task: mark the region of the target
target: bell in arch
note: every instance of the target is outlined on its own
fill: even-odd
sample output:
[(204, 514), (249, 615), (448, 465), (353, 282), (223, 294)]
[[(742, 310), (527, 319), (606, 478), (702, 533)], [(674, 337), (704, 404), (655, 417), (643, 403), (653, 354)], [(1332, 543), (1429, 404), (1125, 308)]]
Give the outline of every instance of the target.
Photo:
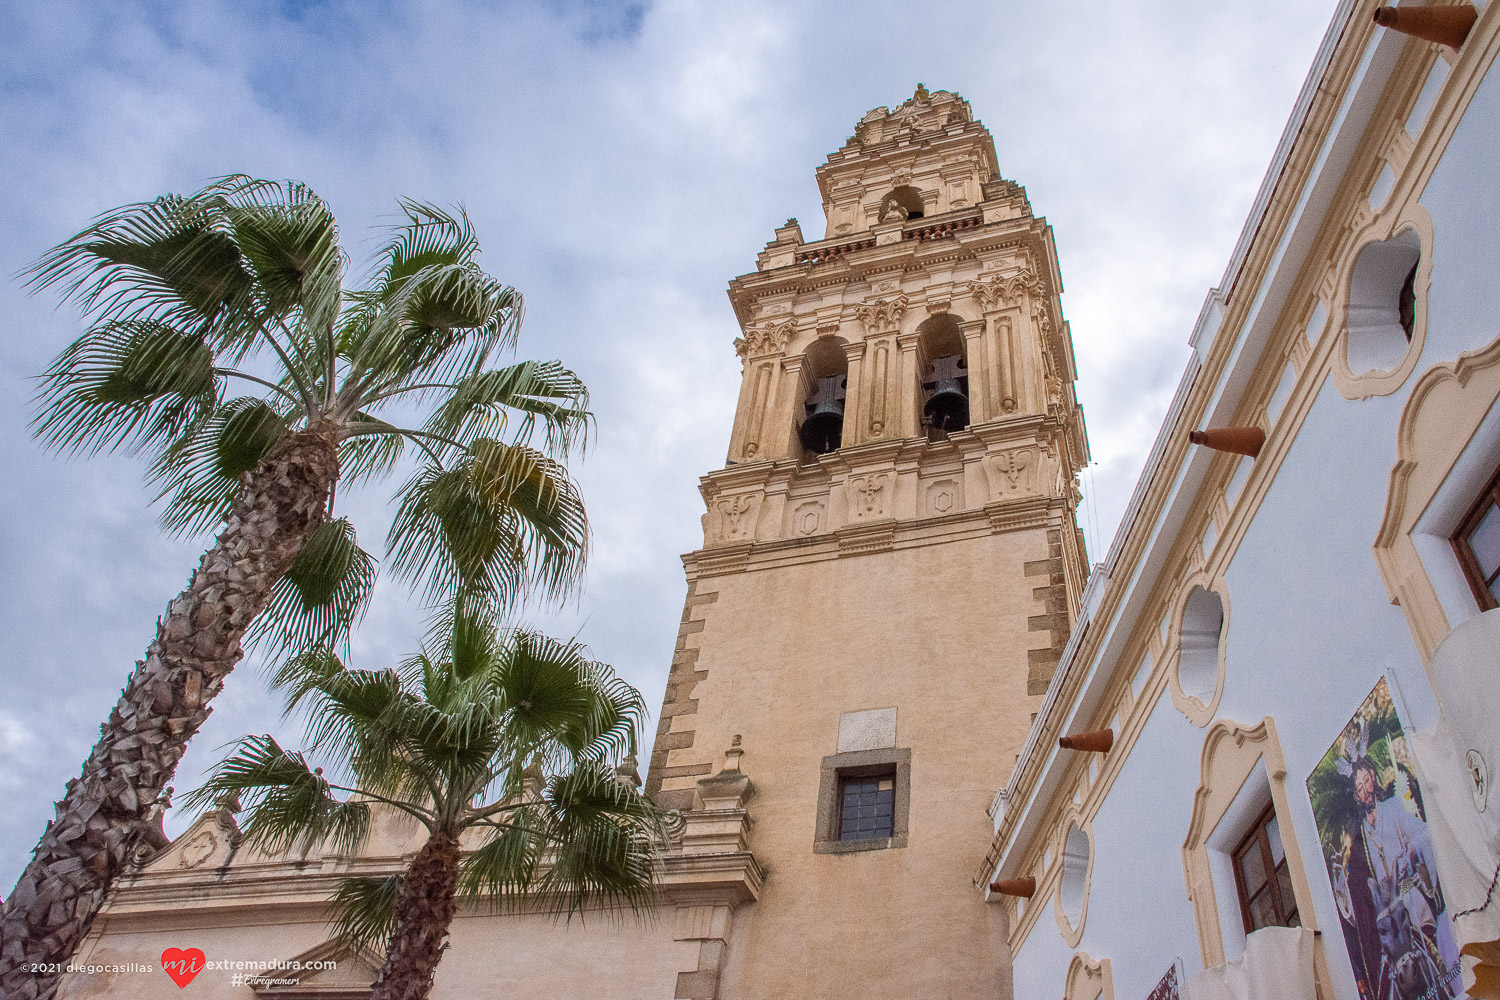
[(821, 455), (840, 448), (846, 395), (846, 376), (834, 375), (817, 379), (813, 391), (806, 400), (806, 416), (798, 434), (805, 449)]
[(967, 372), (960, 355), (949, 355), (934, 359), (932, 375), (922, 385), (930, 392), (923, 410), (924, 423), (933, 428), (947, 432), (961, 430), (969, 425), (969, 408)]

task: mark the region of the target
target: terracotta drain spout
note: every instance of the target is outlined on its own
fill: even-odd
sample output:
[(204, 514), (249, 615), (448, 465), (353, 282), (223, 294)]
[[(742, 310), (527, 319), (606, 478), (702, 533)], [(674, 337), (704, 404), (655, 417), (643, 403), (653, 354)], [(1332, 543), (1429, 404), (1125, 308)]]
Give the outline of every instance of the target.
[(1477, 19), (1477, 11), (1471, 3), (1450, 6), (1432, 7), (1379, 7), (1373, 13), (1375, 23), (1391, 30), (1448, 46), (1455, 50), (1460, 49)]
[(1103, 730), (1083, 732), (1059, 737), (1058, 743), (1061, 748), (1079, 751), (1106, 753), (1113, 747), (1114, 735), (1112, 729)]
[(1229, 427), (1189, 432), (1189, 439), (1191, 443), (1226, 452), (1244, 455), (1253, 458), (1257, 457), (1265, 441), (1265, 432), (1258, 427)]
[(1034, 896), (1036, 889), (1036, 878), (1029, 876), (1019, 878), (995, 881), (990, 884), (990, 892), (1023, 898), (1030, 898)]

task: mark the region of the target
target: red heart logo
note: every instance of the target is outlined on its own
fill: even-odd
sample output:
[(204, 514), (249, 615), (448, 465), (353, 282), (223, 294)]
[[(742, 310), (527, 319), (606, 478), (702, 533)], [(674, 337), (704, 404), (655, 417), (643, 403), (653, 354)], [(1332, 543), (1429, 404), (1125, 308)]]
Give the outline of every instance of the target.
[(161, 955), (162, 967), (180, 988), (185, 988), (206, 965), (206, 956), (200, 948), (177, 949), (168, 947)]

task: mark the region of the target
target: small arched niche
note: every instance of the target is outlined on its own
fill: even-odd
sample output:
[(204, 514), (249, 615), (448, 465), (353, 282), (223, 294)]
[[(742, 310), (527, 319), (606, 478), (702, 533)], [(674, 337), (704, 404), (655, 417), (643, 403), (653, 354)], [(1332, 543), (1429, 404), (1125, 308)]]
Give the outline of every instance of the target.
[(844, 349), (845, 341), (838, 336), (819, 338), (808, 347), (804, 355), (802, 385), (804, 392), (804, 403), (797, 433), (804, 449), (813, 455), (830, 453), (841, 446), (847, 384), (848, 361)]
[(1059, 903), (1064, 917), (1070, 926), (1076, 929), (1081, 925), (1087, 896), (1091, 848), (1089, 835), (1075, 823), (1071, 823), (1063, 842), (1062, 871), (1059, 884)]
[(1184, 606), (1180, 631), (1177, 673), (1178, 686), (1182, 693), (1205, 705), (1212, 703), (1219, 685), (1224, 613), (1222, 598), (1216, 593), (1201, 586), (1194, 586)]
[(941, 313), (923, 322), (917, 329), (921, 411), (918, 422), (930, 439), (941, 439), (951, 432), (964, 429), (970, 425), (969, 383), (966, 345), (958, 319), (949, 313)]
[(925, 211), (923, 199), (918, 189), (909, 185), (902, 185), (895, 188), (883, 198), (877, 222), (919, 219), (924, 217)]
[(1411, 344), (1416, 318), (1416, 277), (1421, 255), (1421, 239), (1415, 230), (1407, 230), (1388, 240), (1369, 244), (1360, 251), (1352, 270), (1347, 319), (1346, 359), (1350, 373), (1356, 376), (1372, 372), (1391, 371), (1400, 366)]

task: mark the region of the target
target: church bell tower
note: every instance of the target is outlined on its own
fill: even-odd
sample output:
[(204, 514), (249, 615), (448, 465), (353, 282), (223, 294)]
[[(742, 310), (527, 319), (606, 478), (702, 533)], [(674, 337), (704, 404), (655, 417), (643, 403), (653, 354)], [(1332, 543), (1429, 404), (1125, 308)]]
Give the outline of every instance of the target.
[(1017, 183), (1000, 177), (993, 140), (958, 94), (921, 88), (897, 109), (875, 108), (816, 172), (827, 222), (823, 238), (809, 243), (791, 219), (758, 256), (756, 270), (729, 283), (744, 374), (726, 464), (702, 477), (704, 545), (684, 558), (689, 591), (649, 768), (648, 792), (683, 818), (666, 874), (677, 898), (695, 902), (678, 916), (688, 940), (703, 942), (697, 970), (679, 974), (677, 997), (737, 1000), (1010, 996), (1004, 918), (971, 882), (992, 832), (985, 807), (1012, 767), (1071, 630), (1087, 569), (1075, 513), (1087, 448), (1052, 234)]

